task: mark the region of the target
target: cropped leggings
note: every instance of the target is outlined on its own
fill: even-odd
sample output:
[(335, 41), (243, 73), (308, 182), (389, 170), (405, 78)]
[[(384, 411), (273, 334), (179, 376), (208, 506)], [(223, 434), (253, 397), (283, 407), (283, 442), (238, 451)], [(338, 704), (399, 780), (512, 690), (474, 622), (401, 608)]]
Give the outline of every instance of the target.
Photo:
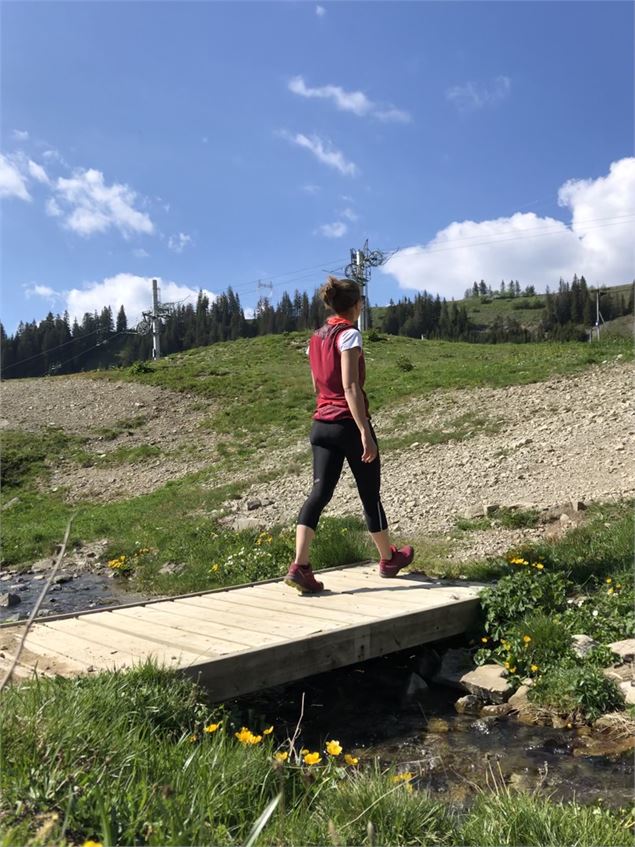
[[(374, 533), (387, 529), (387, 520), (380, 498), (380, 461), (379, 453), (373, 462), (365, 463), (361, 460), (363, 452), (362, 442), (358, 427), (353, 419), (343, 419), (338, 421), (314, 421), (310, 435), (310, 440), (313, 452), (313, 470), (314, 482), (312, 490), (300, 512), (298, 523), (315, 530), (322, 512), (332, 497), (346, 459), (353, 474), (363, 506), (366, 523), (370, 532)], [(376, 442), (375, 433), (371, 426), (372, 435)]]

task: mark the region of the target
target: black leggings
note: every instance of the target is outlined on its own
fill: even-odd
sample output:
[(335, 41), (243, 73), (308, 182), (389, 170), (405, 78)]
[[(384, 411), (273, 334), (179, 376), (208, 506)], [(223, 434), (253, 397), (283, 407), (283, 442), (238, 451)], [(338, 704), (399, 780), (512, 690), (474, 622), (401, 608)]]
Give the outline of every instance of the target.
[[(363, 506), (367, 526), (371, 534), (387, 529), (387, 520), (380, 498), (380, 464), (379, 453), (372, 463), (361, 462), (363, 447), (358, 427), (352, 418), (329, 422), (314, 421), (310, 436), (313, 453), (313, 469), (314, 483), (312, 491), (303, 506), (297, 522), (314, 530), (317, 526), (321, 513), (332, 497), (346, 458), (355, 479)], [(376, 442), (375, 433), (371, 426), (372, 435)]]

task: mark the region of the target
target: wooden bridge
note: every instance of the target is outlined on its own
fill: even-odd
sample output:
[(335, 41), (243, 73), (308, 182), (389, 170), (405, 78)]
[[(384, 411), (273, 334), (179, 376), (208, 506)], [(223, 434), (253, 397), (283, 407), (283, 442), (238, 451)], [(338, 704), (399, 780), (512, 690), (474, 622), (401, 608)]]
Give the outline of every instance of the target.
[[(70, 676), (126, 668), (153, 658), (156, 663), (191, 675), (207, 686), (214, 699), (222, 700), (465, 632), (478, 613), (481, 583), (438, 580), (412, 573), (388, 580), (379, 577), (375, 563), (321, 571), (327, 590), (317, 595), (300, 595), (277, 580), (147, 602), (38, 619), (30, 629), (14, 677), (24, 680), (33, 674)], [(8, 668), (22, 634), (24, 622), (0, 627), (0, 670)]]

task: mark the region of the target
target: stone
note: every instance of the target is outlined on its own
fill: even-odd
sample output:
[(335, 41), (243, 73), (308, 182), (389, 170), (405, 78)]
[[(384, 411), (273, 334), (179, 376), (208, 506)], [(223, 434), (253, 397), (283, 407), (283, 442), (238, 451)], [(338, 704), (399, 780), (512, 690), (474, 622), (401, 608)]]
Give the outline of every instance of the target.
[(55, 561), (49, 557), (37, 561), (31, 564), (31, 571), (36, 573), (46, 571), (51, 569)]
[(514, 690), (504, 675), (506, 671), (499, 665), (494, 663), (482, 665), (463, 675), (460, 681), (469, 692), (478, 696), (487, 701), (494, 703), (501, 703), (507, 700)]
[(507, 702), (514, 710), (521, 711), (529, 709), (532, 705), (528, 699), (528, 692), (530, 687), (526, 685), (521, 685), (509, 698)]
[(571, 508), (576, 512), (583, 511), (587, 509), (586, 505), (583, 501), (577, 500), (571, 500)]
[(473, 694), (469, 694), (458, 698), (454, 705), (455, 709), (458, 714), (462, 714), (479, 715), (484, 704), (480, 698)]
[(583, 658), (589, 653), (596, 644), (595, 640), (589, 636), (584, 634), (574, 634), (572, 637), (572, 650), (578, 657)]
[(262, 505), (261, 501), (258, 498), (247, 500), (247, 511), (253, 511), (261, 507)]
[(513, 707), (508, 703), (492, 704), (488, 704), (483, 706), (480, 713), (481, 717), (501, 717), (506, 715), (513, 711)]
[(493, 504), (483, 503), (483, 514), (488, 517), (496, 512), (500, 509), (500, 504)]
[(471, 519), (481, 517), (484, 515), (483, 506), (475, 506), (469, 508), (465, 510), (465, 517)]
[(635, 685), (631, 679), (627, 681), (623, 681), (618, 684), (620, 689), (624, 695), (625, 705), (635, 705)]
[(20, 498), (16, 496), (12, 498), (8, 501), (2, 506), (2, 511), (4, 511), (9, 509), (16, 505), (20, 502)]
[(447, 733), (449, 730), (449, 724), (446, 720), (439, 718), (435, 718), (433, 717), (428, 720), (426, 728), (427, 732), (434, 733)]
[(15, 593), (10, 592), (6, 593), (0, 594), (0, 607), (5, 608), (9, 608), (13, 607), (17, 605), (21, 602), (20, 596)]
[(413, 672), (409, 676), (403, 698), (405, 702), (410, 702), (415, 701), (424, 696), (430, 691), (429, 686), (419, 674)]
[(635, 638), (630, 638), (609, 644), (610, 649), (620, 657), (623, 662), (632, 661), (635, 657)]
[(435, 648), (424, 648), (417, 659), (416, 668), (418, 674), (425, 679), (431, 678), (441, 664), (441, 659)]
[(159, 569), (159, 574), (164, 575), (174, 575), (182, 572), (184, 566), (180, 563), (171, 562), (167, 562)]
[(244, 517), (237, 517), (231, 521), (232, 528), (236, 531), (242, 531), (260, 529), (262, 524), (257, 519)]
[(436, 683), (450, 686), (465, 691), (465, 687), (462, 682), (462, 677), (474, 667), (472, 658), (470, 652), (464, 648), (449, 648), (442, 657), (441, 665), (437, 672), (433, 676), (432, 681)]

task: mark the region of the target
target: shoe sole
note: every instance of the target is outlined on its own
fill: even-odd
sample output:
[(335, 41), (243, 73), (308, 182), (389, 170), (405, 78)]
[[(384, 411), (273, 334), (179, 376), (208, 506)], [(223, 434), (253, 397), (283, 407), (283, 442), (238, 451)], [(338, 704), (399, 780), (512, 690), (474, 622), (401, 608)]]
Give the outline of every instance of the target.
[(284, 582), (286, 585), (295, 589), (302, 594), (314, 594), (318, 593), (324, 589), (322, 588), (313, 590), (306, 587), (290, 578), (285, 578)]

